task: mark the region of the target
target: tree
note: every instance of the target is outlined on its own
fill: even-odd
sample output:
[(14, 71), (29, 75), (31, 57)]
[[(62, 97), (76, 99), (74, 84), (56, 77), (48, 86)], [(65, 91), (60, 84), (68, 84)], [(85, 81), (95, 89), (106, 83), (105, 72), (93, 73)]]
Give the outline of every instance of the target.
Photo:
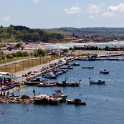
[(105, 46), (104, 50), (109, 50), (109, 46)]
[(7, 54), (6, 57), (8, 59), (13, 59), (13, 55), (11, 54)]
[(44, 56), (45, 56), (46, 52), (46, 50), (40, 49), (38, 49), (37, 52), (39, 55)]
[(68, 49), (63, 49), (63, 52), (66, 53), (68, 52)]
[(22, 45), (22, 43), (18, 43), (14, 46), (17, 48), (20, 48)]

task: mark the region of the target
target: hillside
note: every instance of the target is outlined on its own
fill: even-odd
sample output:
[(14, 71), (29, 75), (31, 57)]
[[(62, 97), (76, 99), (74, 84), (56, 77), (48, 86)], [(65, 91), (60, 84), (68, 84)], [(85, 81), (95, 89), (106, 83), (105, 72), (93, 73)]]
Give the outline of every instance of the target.
[(46, 31), (57, 32), (65, 34), (68, 33), (66, 34), (72, 35), (77, 38), (101, 38), (113, 40), (124, 40), (124, 28), (110, 28), (102, 27), (94, 28), (96, 27), (92, 28), (74, 28), (68, 27), (64, 27), (62, 28), (50, 29)]
[[(78, 28), (64, 27), (60, 28), (46, 29), (31, 29), (27, 27), (23, 26), (18, 26), (10, 25), (9, 27), (5, 27), (1, 26), (0, 29), (0, 41), (16, 41), (33, 42), (37, 42), (41, 41), (46, 43), (53, 42), (55, 43), (60, 42), (65, 42), (72, 41), (70, 40), (77, 38), (81, 38), (85, 40), (83, 41), (100, 41), (104, 42), (105, 41), (120, 40), (124, 40), (124, 28), (107, 28), (103, 27), (95, 28)], [(99, 40), (100, 39), (102, 40)]]
[(57, 33), (45, 31), (41, 29), (31, 29), (27, 27), (23, 26), (18, 26), (10, 25), (9, 27), (5, 27), (1, 26), (0, 29), (0, 41), (17, 41), (32, 42), (36, 42), (40, 41), (45, 42), (55, 42), (60, 41), (64, 39), (64, 35), (63, 35), (59, 33)]

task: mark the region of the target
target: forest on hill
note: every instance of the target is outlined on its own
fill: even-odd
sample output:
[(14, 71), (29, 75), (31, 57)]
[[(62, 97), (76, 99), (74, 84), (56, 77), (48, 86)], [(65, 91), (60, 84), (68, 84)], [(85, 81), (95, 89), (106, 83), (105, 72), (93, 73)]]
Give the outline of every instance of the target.
[(124, 40), (124, 28), (114, 28), (100, 27), (84, 28), (78, 28), (68, 27), (64, 27), (62, 28), (57, 28), (49, 29), (46, 31), (56, 32), (64, 34), (67, 33), (65, 34), (69, 34), (76, 38), (102, 38), (112, 40)]
[(11, 41), (18, 41), (31, 42), (35, 42), (39, 41), (46, 42), (56, 42), (64, 39), (64, 35), (63, 34), (51, 32), (45, 31), (41, 29), (31, 29), (27, 27), (23, 26), (18, 26), (10, 25), (9, 27), (5, 27), (1, 26), (0, 29), (0, 41), (5, 41), (9, 39)]
[(77, 38), (77, 39), (80, 38), (84, 39), (89, 38), (91, 40), (98, 39), (102, 39), (103, 43), (105, 41), (120, 40), (124, 40), (124, 28), (107, 28), (103, 27), (91, 28), (80, 28), (64, 27), (60, 28), (46, 29), (32, 29), (28, 27), (24, 26), (19, 26), (9, 25), (11, 26), (7, 27), (0, 26), (0, 41), (16, 41), (33, 42), (42, 42), (49, 43), (53, 42), (55, 43), (60, 42), (64, 42)]

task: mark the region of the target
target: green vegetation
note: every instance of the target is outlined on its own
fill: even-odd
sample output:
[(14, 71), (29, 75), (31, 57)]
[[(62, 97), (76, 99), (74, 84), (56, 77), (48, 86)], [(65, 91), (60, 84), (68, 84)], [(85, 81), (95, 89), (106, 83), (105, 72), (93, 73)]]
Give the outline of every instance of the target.
[(17, 63), (13, 63), (5, 66), (1, 66), (0, 69), (0, 71), (14, 73), (18, 71), (19, 71), (30, 68), (31, 67), (32, 67), (42, 64), (47, 63), (53, 60), (61, 58), (62, 57), (56, 56), (47, 56), (43, 57), (38, 57), (33, 59), (29, 59), (22, 61), (21, 61)]
[(18, 60), (22, 58), (23, 60), (23, 58), (32, 57), (44, 57), (49, 51), (48, 50), (38, 49), (39, 50), (34, 50), (34, 52), (30, 53), (21, 51), (17, 51), (16, 53), (9, 54), (5, 54), (2, 52), (0, 52), (0, 63), (3, 63), (11, 61)]
[(100, 42), (98, 41), (103, 42), (117, 40), (124, 40), (124, 28), (113, 28), (99, 27), (89, 28), (91, 27), (87, 28), (76, 28), (68, 27), (65, 27), (61, 28), (57, 28), (49, 29), (46, 31), (57, 32), (64, 34), (69, 35), (72, 37), (79, 38), (83, 38), (85, 39), (86, 42), (88, 40), (84, 38), (86, 38), (90, 38), (94, 40), (95, 41)]
[[(9, 27), (5, 27), (1, 26), (0, 29), (0, 41), (8, 41), (6, 40), (13, 41), (18, 41), (31, 42), (35, 42), (39, 41), (46, 42), (56, 42), (58, 40), (62, 40), (64, 39), (64, 35), (63, 35), (59, 33), (47, 32), (43, 30), (39, 29), (31, 29), (27, 27), (23, 26), (18, 26), (10, 25)], [(18, 45), (17, 47), (19, 47)]]

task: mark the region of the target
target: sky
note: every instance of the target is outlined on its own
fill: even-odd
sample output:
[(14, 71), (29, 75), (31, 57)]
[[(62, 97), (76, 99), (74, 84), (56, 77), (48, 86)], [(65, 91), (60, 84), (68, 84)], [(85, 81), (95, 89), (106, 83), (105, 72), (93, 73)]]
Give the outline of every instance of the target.
[(124, 27), (124, 0), (0, 0), (0, 25), (1, 25), (6, 27), (12, 24), (13, 25), (21, 25), (26, 26), (32, 28), (49, 28), (70, 27), (82, 28), (89, 27)]

